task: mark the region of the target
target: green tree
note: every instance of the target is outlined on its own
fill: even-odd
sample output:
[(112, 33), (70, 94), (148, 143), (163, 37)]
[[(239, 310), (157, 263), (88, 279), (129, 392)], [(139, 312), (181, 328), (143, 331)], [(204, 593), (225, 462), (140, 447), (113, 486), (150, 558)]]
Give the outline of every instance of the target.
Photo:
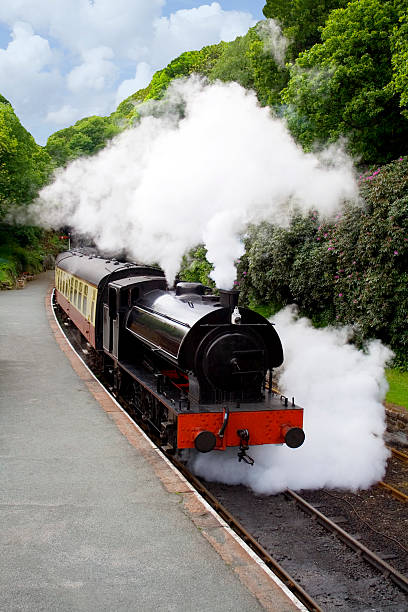
[(75, 125), (56, 132), (49, 137), (46, 146), (46, 150), (58, 166), (64, 165), (69, 161), (83, 155), (92, 155), (96, 153), (106, 146), (106, 143), (121, 131), (120, 126), (114, 121), (107, 117), (92, 116), (78, 121)]
[(392, 63), (391, 36), (400, 16), (393, 2), (381, 2), (377, 0), (354, 0), (344, 9), (332, 11), (322, 32), (322, 43), (314, 45), (310, 50), (301, 53), (291, 71), (289, 83), (282, 96), (287, 105), (286, 114), (291, 131), (307, 149), (317, 142), (335, 141), (342, 136), (347, 136), (349, 149), (352, 154), (359, 156), (362, 162), (376, 163), (390, 160), (405, 152), (408, 133), (408, 121), (401, 116), (398, 97), (392, 90)]
[(50, 157), (44, 149), (35, 143), (34, 139), (21, 124), (9, 102), (1, 96), (0, 103), (0, 216), (4, 216), (7, 209), (14, 204), (26, 204), (32, 201), (38, 191), (48, 179), (52, 170), (52, 165)]
[(199, 245), (192, 249), (183, 257), (180, 270), (178, 276), (182, 281), (193, 282), (200, 282), (207, 286), (214, 287), (214, 282), (210, 279), (209, 275), (213, 268), (212, 264), (210, 264), (206, 258), (207, 251), (203, 245)]
[(287, 68), (278, 65), (265, 41), (260, 24), (251, 28), (245, 36), (237, 37), (234, 41), (224, 44), (222, 52), (209, 75), (212, 81), (218, 79), (225, 82), (235, 81), (247, 89), (254, 89), (261, 105), (278, 106), (280, 102), (280, 92), (287, 83), (288, 73)]
[(250, 63), (250, 59), (248, 54), (250, 46), (254, 39), (253, 31), (250, 30), (245, 36), (240, 36), (230, 43), (223, 45), (222, 52), (210, 73), (210, 80), (220, 80), (226, 82), (235, 81), (246, 88), (254, 88), (254, 81)]
[[(396, 92), (400, 94), (400, 107), (408, 107), (408, 17), (406, 12), (399, 18), (399, 23), (394, 29), (391, 41), (393, 53), (392, 59), (393, 73), (393, 87)], [(401, 113), (408, 119), (408, 111), (406, 108)], [(404, 11), (408, 10), (407, 2)]]
[(295, 59), (300, 52), (309, 48), (320, 41), (320, 29), (325, 23), (328, 16), (333, 9), (344, 7), (347, 5), (347, 0), (293, 0), (288, 2), (287, 0), (266, 0), (266, 4), (263, 10), (265, 17), (274, 19), (279, 22), (282, 28), (284, 35), (288, 38), (290, 43), (289, 52), (291, 58)]

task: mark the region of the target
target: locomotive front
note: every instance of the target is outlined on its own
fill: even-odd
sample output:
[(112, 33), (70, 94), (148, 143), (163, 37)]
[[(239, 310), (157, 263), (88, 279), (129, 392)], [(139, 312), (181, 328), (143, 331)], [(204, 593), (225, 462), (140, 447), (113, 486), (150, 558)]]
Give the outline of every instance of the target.
[(172, 367), (173, 377), (183, 381), (180, 391), (184, 401), (174, 402), (178, 405), (177, 432), (177, 445), (179, 449), (194, 448), (204, 453), (214, 449), (224, 450), (228, 446), (240, 447), (240, 459), (248, 460), (246, 453), (249, 445), (285, 443), (293, 448), (303, 444), (302, 418), (303, 410), (284, 398), (279, 398), (264, 386), (268, 373), (271, 380), (272, 369), (282, 364), (283, 354), (281, 342), (272, 324), (256, 312), (238, 306), (238, 291), (221, 291), (219, 296), (206, 296), (202, 285), (194, 283), (178, 283), (175, 293), (156, 290), (146, 294), (136, 302), (127, 320), (126, 328), (149, 347), (154, 370), (159, 370), (165, 376), (169, 376), (168, 365)]
[(181, 344), (178, 356), (179, 366), (192, 373), (196, 379), (195, 393), (192, 399), (200, 403), (247, 402), (260, 402), (262, 398), (262, 389), (267, 371), (283, 363), (283, 352), (279, 337), (271, 323), (255, 312), (245, 308), (238, 308), (238, 291), (221, 291), (219, 303), (193, 326)]

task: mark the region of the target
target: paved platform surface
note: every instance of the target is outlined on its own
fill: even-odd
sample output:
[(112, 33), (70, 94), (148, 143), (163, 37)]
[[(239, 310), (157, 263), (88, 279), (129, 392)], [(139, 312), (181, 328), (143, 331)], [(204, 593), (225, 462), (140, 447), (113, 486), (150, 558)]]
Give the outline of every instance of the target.
[[(226, 539), (213, 517), (198, 509), (190, 490), (173, 484), (172, 477), (158, 479), (158, 458), (124, 421), (125, 417), (101, 406), (88, 384), (80, 377), (56, 342), (47, 317), (45, 297), (52, 279), (52, 273), (44, 273), (21, 290), (0, 293), (0, 611), (157, 611), (222, 611), (295, 610), (293, 603), (267, 590), (271, 588), (248, 569), (232, 548), (222, 557), (216, 552), (217, 544), (224, 548)], [(252, 581), (263, 596), (255, 596), (246, 587)]]

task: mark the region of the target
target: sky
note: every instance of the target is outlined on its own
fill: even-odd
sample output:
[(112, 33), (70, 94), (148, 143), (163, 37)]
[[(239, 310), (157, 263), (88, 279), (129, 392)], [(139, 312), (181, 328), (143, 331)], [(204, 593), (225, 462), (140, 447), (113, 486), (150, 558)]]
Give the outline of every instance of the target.
[(108, 116), (123, 99), (148, 84), (153, 74), (183, 52), (223, 41), (229, 41), (244, 33), (263, 17), (264, 0), (219, 0), (215, 2), (186, 0), (64, 0), (14, 0), (0, 3), (0, 94), (10, 101), (22, 124), (34, 137), (38, 144), (44, 145), (49, 135), (73, 124), (81, 118), (94, 115)]

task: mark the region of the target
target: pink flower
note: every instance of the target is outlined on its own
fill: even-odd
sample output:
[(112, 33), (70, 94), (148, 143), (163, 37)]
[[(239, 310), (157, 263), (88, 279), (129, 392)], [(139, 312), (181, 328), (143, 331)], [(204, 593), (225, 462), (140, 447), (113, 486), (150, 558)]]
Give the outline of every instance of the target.
[(339, 297), (343, 297), (343, 293), (339, 293), (338, 296)]
[(394, 255), (398, 255), (398, 251), (396, 250), (394, 250)]

